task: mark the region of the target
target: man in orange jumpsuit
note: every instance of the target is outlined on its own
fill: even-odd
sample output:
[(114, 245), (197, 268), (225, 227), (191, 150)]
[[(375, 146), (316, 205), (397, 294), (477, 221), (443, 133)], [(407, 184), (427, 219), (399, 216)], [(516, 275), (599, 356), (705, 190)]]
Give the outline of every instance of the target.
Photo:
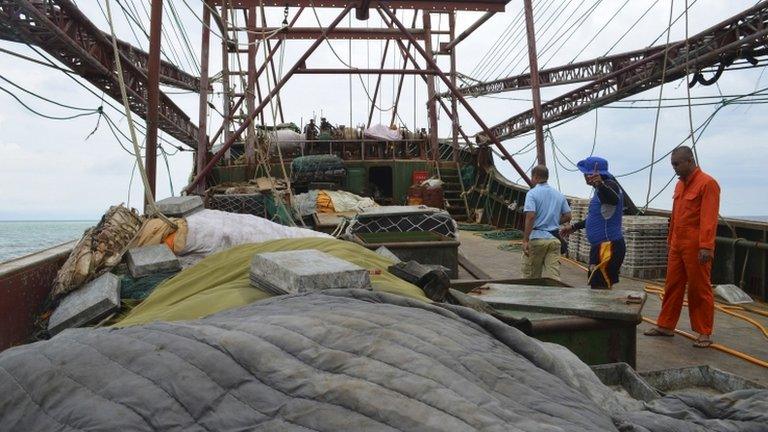
[(679, 179), (673, 195), (673, 207), (668, 240), (669, 249), (667, 274), (662, 308), (658, 318), (658, 326), (644, 333), (649, 336), (673, 336), (682, 309), (687, 282), (689, 312), (691, 327), (699, 335), (693, 347), (705, 348), (712, 344), (711, 336), (713, 328), (714, 298), (710, 280), (719, 210), (719, 199), (720, 189), (716, 181), (697, 167), (691, 148), (684, 145), (675, 149), (671, 155), (671, 163)]

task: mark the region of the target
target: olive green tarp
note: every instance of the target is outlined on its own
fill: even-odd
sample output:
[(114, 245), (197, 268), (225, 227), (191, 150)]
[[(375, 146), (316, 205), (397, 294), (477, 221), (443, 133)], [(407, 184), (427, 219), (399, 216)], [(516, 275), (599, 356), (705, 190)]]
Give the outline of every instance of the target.
[(251, 286), (249, 280), (250, 262), (253, 255), (259, 253), (291, 250), (314, 249), (322, 251), (370, 270), (381, 270), (380, 274), (371, 274), (373, 290), (395, 294), (425, 301), (429, 301), (419, 288), (396, 277), (385, 271), (393, 262), (355, 243), (332, 239), (307, 238), (303, 239), (285, 239), (238, 246), (210, 256), (161, 284), (140, 304), (118, 319), (114, 325), (120, 327), (147, 323), (155, 321), (170, 321), (198, 319), (221, 311), (246, 305), (270, 297), (267, 293)]

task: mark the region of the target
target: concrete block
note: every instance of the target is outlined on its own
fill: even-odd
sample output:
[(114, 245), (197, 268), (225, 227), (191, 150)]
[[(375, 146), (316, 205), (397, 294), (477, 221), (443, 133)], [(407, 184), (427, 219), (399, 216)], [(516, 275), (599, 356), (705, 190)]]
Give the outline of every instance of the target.
[(126, 260), (130, 274), (135, 278), (163, 272), (177, 271), (181, 269), (181, 265), (179, 260), (169, 248), (164, 244), (160, 244), (130, 249), (126, 255)]
[(199, 210), (203, 209), (204, 204), (202, 199), (200, 196), (190, 195), (189, 196), (169, 197), (157, 202), (157, 209), (163, 214), (170, 217), (185, 217)]
[(370, 289), (370, 276), (367, 270), (349, 262), (317, 250), (299, 250), (291, 251), (264, 253), (254, 255), (251, 264), (250, 276), (252, 285), (276, 295), (303, 293), (320, 290), (338, 288), (361, 289)]
[(120, 278), (110, 273), (106, 273), (66, 296), (55, 310), (49, 319), (48, 328), (49, 333), (54, 335), (68, 328), (77, 327), (96, 321), (119, 309), (120, 305)]

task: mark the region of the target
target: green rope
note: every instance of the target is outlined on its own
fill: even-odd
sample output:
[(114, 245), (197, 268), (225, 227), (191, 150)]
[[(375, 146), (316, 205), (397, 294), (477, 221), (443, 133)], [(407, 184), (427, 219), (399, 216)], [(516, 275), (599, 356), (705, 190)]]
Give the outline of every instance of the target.
[(523, 238), (523, 232), (519, 230), (513, 229), (507, 230), (493, 231), (489, 232), (477, 233), (476, 234), (486, 239), (493, 240), (501, 240), (499, 241), (508, 240), (518, 240)]
[(457, 225), (459, 230), (466, 231), (490, 231), (495, 229), (493, 226), (486, 224), (462, 223), (460, 221)]
[(498, 249), (503, 251), (512, 252), (518, 252), (522, 250), (522, 244), (511, 243), (509, 244), (503, 244), (498, 246)]

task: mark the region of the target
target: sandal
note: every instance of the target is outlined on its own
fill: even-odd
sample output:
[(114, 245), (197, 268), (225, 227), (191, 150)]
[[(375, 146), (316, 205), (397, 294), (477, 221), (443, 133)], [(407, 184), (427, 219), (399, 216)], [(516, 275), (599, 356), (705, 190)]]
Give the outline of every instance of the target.
[(694, 349), (695, 348), (707, 348), (711, 346), (713, 342), (711, 339), (703, 339), (699, 338), (698, 340), (697, 338), (693, 344)]
[(643, 333), (645, 336), (658, 337), (673, 337), (675, 333), (668, 333), (663, 331), (658, 328), (655, 327), (648, 330)]

